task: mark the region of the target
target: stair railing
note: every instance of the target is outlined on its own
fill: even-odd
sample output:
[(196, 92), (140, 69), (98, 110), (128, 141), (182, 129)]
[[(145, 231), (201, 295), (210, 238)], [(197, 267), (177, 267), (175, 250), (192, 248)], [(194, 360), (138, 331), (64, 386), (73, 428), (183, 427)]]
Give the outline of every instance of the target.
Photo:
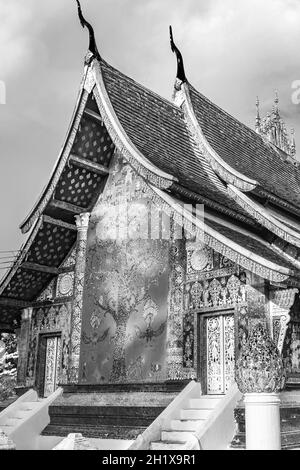
[(153, 422), (143, 433), (138, 436), (136, 440), (132, 443), (128, 450), (149, 450), (150, 448), (151, 442), (160, 441), (161, 439), (161, 433), (166, 423), (168, 423), (173, 419), (179, 419), (179, 414), (181, 409), (188, 403), (189, 399), (194, 398), (199, 398), (201, 395), (201, 387), (199, 382), (191, 381), (175, 398), (168, 406)]

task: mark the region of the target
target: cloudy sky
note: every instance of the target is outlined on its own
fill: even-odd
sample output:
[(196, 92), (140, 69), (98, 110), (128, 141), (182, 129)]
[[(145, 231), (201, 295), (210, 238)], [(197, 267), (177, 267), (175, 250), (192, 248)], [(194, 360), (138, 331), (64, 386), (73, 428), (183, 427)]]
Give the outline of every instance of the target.
[[(279, 91), (280, 107), (289, 127), (295, 127), (300, 148), (300, 105), (292, 104), (292, 83), (300, 78), (300, 0), (81, 0), (85, 15), (94, 25), (99, 51), (108, 62), (141, 83), (167, 98), (171, 96), (176, 66), (174, 56), (169, 52), (168, 25), (173, 24), (176, 41), (183, 53), (188, 80), (213, 101), (250, 126), (254, 124), (256, 95), (260, 96), (262, 109), (265, 113), (271, 108), (275, 90)], [(0, 81), (5, 81), (7, 92), (7, 105), (0, 105), (0, 205), (1, 217), (0, 250), (16, 250), (25, 240), (17, 227), (32, 207), (48, 179), (66, 133), (81, 78), (84, 56), (88, 43), (87, 32), (81, 29), (77, 16), (75, 0), (0, 0)]]

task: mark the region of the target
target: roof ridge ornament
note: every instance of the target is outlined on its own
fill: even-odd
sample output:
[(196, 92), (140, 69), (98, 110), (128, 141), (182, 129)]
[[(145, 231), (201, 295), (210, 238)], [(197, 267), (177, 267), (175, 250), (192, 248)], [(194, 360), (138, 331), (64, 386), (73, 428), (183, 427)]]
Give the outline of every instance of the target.
[(182, 55), (180, 51), (175, 44), (173, 38), (172, 26), (169, 26), (170, 36), (170, 43), (172, 52), (176, 54), (177, 62), (177, 74), (176, 78), (182, 82), (183, 83), (187, 81), (185, 73), (183, 59)]
[(97, 48), (95, 37), (94, 30), (90, 23), (85, 19), (82, 12), (81, 5), (79, 0), (76, 0), (78, 8), (78, 14), (80, 22), (83, 28), (87, 28), (89, 32), (89, 50), (92, 54), (92, 57), (89, 62), (95, 58), (96, 58), (101, 61), (101, 57)]

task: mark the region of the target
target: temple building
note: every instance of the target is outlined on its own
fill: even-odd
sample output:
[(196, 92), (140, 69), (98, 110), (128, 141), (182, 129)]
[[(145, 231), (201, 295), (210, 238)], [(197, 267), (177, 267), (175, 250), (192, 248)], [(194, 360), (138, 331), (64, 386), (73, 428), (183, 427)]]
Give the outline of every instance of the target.
[[(206, 397), (226, 396), (235, 380), (235, 366), (239, 353), (252, 331), (258, 324), (264, 327), (282, 355), (285, 372), (285, 391), (300, 388), (300, 171), (294, 137), (289, 137), (280, 114), (277, 96), (272, 112), (261, 119), (258, 102), (255, 129), (251, 129), (214, 104), (192, 85), (186, 77), (182, 57), (171, 36), (171, 47), (177, 59), (177, 73), (171, 102), (165, 99), (131, 79), (105, 61), (97, 49), (92, 29), (81, 15), (82, 24), (90, 28), (90, 44), (72, 119), (61, 151), (47, 185), (30, 213), (19, 227), (27, 239), (13, 265), (0, 283), (0, 332), (17, 332), (19, 340), (17, 388), (19, 396), (33, 387), (41, 397), (49, 397), (60, 386), (65, 391), (53, 406), (49, 434), (61, 431), (76, 422), (76, 405), (88, 402), (90, 395), (126, 394), (126, 429), (130, 428), (136, 438), (193, 379)], [(150, 397), (148, 412), (144, 416), (145, 423), (134, 420), (128, 408), (139, 404), (131, 402), (141, 392)], [(75, 405), (67, 425), (61, 416), (67, 398)], [(105, 435), (106, 420), (102, 420), (100, 428)], [(94, 423), (86, 415), (86, 429)]]

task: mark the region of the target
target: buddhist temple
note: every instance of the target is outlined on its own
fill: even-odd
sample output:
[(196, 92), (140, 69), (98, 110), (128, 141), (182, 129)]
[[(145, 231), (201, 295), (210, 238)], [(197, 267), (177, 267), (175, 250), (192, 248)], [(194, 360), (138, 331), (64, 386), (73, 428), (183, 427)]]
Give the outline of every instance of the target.
[[(19, 354), (17, 394), (21, 396), (33, 388), (40, 399), (50, 397), (61, 387), (64, 392), (49, 406), (50, 422), (42, 433), (46, 435), (66, 436), (72, 432), (85, 436), (131, 440), (136, 444), (143, 433), (183, 390), (195, 384), (200, 395), (218, 401), (226, 397), (235, 382), (237, 360), (248, 338), (258, 325), (266, 332), (282, 359), (284, 370), (282, 393), (296, 393), (300, 386), (300, 171), (294, 136), (289, 136), (280, 113), (278, 95), (270, 113), (262, 119), (258, 101), (256, 123), (251, 129), (214, 104), (189, 82), (182, 55), (175, 44), (171, 30), (171, 50), (174, 54), (174, 84), (169, 88), (174, 100), (168, 101), (130, 78), (104, 60), (96, 45), (93, 29), (83, 16), (79, 6), (80, 22), (89, 29), (90, 41), (74, 111), (63, 146), (47, 185), (20, 227), (26, 241), (0, 284), (0, 331), (17, 333)], [(243, 446), (243, 407), (240, 402), (233, 407), (232, 418), (238, 420), (240, 431), (231, 445)], [(300, 445), (300, 423), (294, 430), (293, 445)], [(194, 420), (192, 408), (182, 415), (185, 423)], [(169, 435), (155, 440), (173, 444), (170, 429)], [(208, 406), (196, 415), (203, 420)]]

